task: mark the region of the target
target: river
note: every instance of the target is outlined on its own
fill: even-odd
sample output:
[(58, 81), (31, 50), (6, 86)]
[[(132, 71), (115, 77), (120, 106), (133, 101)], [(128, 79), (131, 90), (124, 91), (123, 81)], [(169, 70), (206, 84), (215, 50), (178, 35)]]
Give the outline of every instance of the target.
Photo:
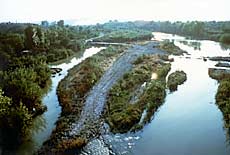
[(109, 154), (109, 150), (113, 150), (114, 153), (120, 155), (122, 154), (127, 155), (206, 155), (230, 155), (229, 132), (224, 126), (223, 115), (215, 103), (215, 96), (218, 86), (218, 82), (210, 78), (208, 74), (208, 68), (214, 67), (217, 62), (210, 61), (202, 58), (206, 57), (217, 56), (229, 56), (230, 51), (223, 48), (219, 43), (206, 40), (189, 40), (180, 36), (155, 32), (153, 40), (171, 40), (182, 49), (189, 53), (183, 56), (171, 56), (175, 60), (172, 64), (172, 68), (170, 73), (180, 69), (187, 73), (187, 80), (184, 84), (179, 86), (177, 92), (170, 93), (167, 89), (167, 95), (164, 103), (158, 110), (153, 117), (151, 122), (144, 127), (141, 131), (135, 133), (117, 134), (108, 133), (90, 142), (84, 149), (82, 154)]
[(58, 99), (56, 92), (58, 84), (67, 74), (69, 69), (70, 69), (84, 60), (89, 57), (97, 53), (103, 49), (105, 48), (103, 47), (98, 48), (96, 47), (92, 47), (87, 49), (86, 49), (81, 57), (79, 58), (74, 57), (70, 59), (68, 59), (64, 62), (60, 64), (56, 65), (50, 65), (50, 67), (55, 68), (60, 68), (63, 70), (58, 74), (54, 74), (56, 75), (51, 77), (52, 83), (51, 87), (47, 94), (43, 97), (43, 102), (47, 107), (47, 111), (43, 114), (39, 116), (38, 116), (34, 119), (32, 127), (30, 131), (31, 131), (31, 140), (27, 141), (14, 150), (3, 150), (2, 153), (5, 154), (29, 155), (31, 155), (32, 154), (42, 146), (43, 142), (47, 140), (51, 134), (56, 125), (55, 124), (59, 117), (61, 112), (61, 108), (59, 104)]

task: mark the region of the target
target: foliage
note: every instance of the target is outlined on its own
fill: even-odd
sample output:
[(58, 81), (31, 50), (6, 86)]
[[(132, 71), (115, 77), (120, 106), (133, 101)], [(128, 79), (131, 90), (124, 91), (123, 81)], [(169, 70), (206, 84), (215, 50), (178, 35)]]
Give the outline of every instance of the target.
[(177, 46), (173, 43), (175, 42), (166, 41), (162, 41), (164, 42), (161, 42), (158, 48), (167, 52), (170, 54), (177, 55), (183, 55), (183, 53), (187, 53), (186, 52), (182, 50)]
[(44, 93), (43, 89), (48, 87), (50, 79), (50, 71), (46, 64), (45, 63), (43, 58), (36, 58), (29, 56), (26, 57), (14, 58), (8, 66), (8, 70), (3, 72), (1, 76), (1, 83), (2, 87), (6, 94), (8, 96), (12, 98), (14, 103), (15, 104), (19, 105), (21, 101), (22, 101), (24, 105), (28, 108), (31, 113), (35, 112), (34, 111), (33, 109), (38, 110), (36, 109), (41, 109), (41, 98)]
[(216, 102), (220, 109), (223, 113), (226, 124), (226, 127), (229, 128), (230, 128), (230, 90), (229, 92), (230, 88), (230, 79), (228, 78), (221, 80), (218, 89), (216, 96)]
[(64, 151), (67, 150), (73, 149), (77, 149), (81, 148), (86, 145), (86, 140), (82, 138), (79, 137), (79, 138), (64, 140), (58, 144), (57, 149), (58, 150)]
[(152, 38), (152, 34), (151, 31), (139, 30), (121, 30), (117, 31), (113, 31), (110, 33), (109, 33), (102, 37), (97, 39), (95, 39), (95, 41), (112, 42), (129, 42), (141, 40), (150, 40)]
[(229, 21), (221, 22), (223, 21), (218, 22), (214, 21), (205, 22), (201, 21), (197, 21), (179, 22), (181, 21), (173, 22), (166, 21), (162, 22), (158, 21), (159, 22), (153, 21), (142, 21), (128, 22), (124, 22), (110, 21), (110, 22), (103, 24), (96, 25), (97, 28), (106, 32), (116, 31), (123, 30), (144, 30), (160, 32), (176, 34), (188, 37), (190, 37), (198, 39), (206, 39), (210, 40), (219, 41), (221, 35), (225, 34), (230, 32), (229, 29), (230, 22)]
[[(149, 56), (142, 56), (137, 59), (134, 63), (134, 68), (129, 72), (124, 75), (122, 79), (117, 82), (111, 89), (108, 95), (108, 98), (106, 112), (106, 119), (111, 128), (112, 132), (118, 132), (122, 133), (130, 130), (139, 128), (141, 125), (137, 124), (140, 120), (143, 111), (147, 108), (147, 115), (145, 119), (145, 123), (150, 119), (153, 113), (157, 108), (163, 102), (165, 95), (165, 78), (167, 74), (170, 69), (170, 64), (162, 64), (158, 62), (158, 58)], [(151, 75), (154, 70), (157, 74), (159, 78), (155, 80), (151, 80)], [(142, 84), (147, 82), (147, 86), (143, 88)], [(139, 97), (137, 101), (132, 99), (136, 96)]]
[(4, 143), (6, 143), (8, 142), (10, 138), (8, 136), (12, 137), (12, 138), (17, 141), (14, 143), (17, 143), (25, 139), (22, 138), (25, 138), (28, 133), (28, 126), (30, 126), (32, 122), (32, 116), (29, 112), (27, 108), (21, 103), (20, 104), (15, 106), (10, 98), (6, 96), (3, 96), (3, 93), (1, 89), (0, 90), (0, 126), (1, 130), (3, 133), (3, 139), (6, 139), (7, 142)]
[(156, 80), (151, 82), (146, 90), (142, 96), (141, 96), (139, 101), (138, 101), (140, 105), (146, 105), (147, 112), (145, 117), (144, 118), (143, 123), (151, 122), (150, 121), (153, 114), (157, 109), (163, 102), (166, 95), (165, 90), (165, 82), (161, 80)]
[(230, 44), (230, 33), (226, 33), (226, 34), (221, 35), (220, 40), (220, 42), (228, 44)]
[(177, 90), (178, 85), (180, 85), (184, 83), (186, 81), (187, 77), (185, 72), (183, 71), (176, 71), (172, 73), (171, 73), (168, 78), (167, 85), (170, 91), (174, 91)]
[(26, 129), (29, 125), (31, 114), (34, 118), (37, 115), (42, 113), (45, 109), (41, 102), (41, 98), (47, 89), (50, 83), (50, 70), (47, 65), (48, 62), (53, 62), (62, 59), (64, 59), (84, 49), (85, 48), (85, 44), (84, 40), (99, 34), (92, 27), (84, 26), (65, 26), (64, 21), (60, 20), (57, 25), (49, 25), (49, 23), (45, 21), (42, 26), (34, 24), (25, 24), (3, 23), (0, 24), (0, 84), (6, 95), (12, 98), (12, 101), (9, 107), (8, 113), (3, 114), (10, 119), (6, 120), (5, 118), (6, 129), (8, 124), (12, 129), (15, 128), (15, 131), (20, 130), (26, 131)]

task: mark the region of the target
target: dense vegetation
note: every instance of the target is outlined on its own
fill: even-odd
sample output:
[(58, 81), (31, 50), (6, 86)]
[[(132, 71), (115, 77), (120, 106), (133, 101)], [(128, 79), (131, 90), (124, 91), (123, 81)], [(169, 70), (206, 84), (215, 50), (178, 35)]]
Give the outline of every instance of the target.
[[(209, 76), (214, 79), (218, 80), (219, 84), (216, 96), (216, 103), (222, 112), (224, 116), (225, 124), (225, 125), (230, 131), (230, 90), (230, 70), (228, 69), (223, 69), (209, 68)], [(223, 56), (222, 60), (224, 58)]]
[(230, 88), (230, 78), (227, 78), (222, 80), (221, 79), (216, 96), (216, 102), (218, 105), (220, 109), (223, 113), (225, 121), (225, 123), (226, 127), (230, 129), (230, 90), (229, 92)]
[(187, 52), (182, 50), (180, 48), (174, 44), (174, 42), (171, 42), (166, 40), (166, 41), (159, 42), (161, 43), (159, 44), (158, 48), (164, 51), (168, 52), (168, 54), (177, 55), (184, 55), (182, 54)]
[[(170, 69), (170, 64), (159, 63), (159, 59), (158, 56), (144, 56), (137, 59), (134, 63), (135, 64), (134, 69), (124, 75), (122, 79), (117, 82), (111, 89), (109, 93), (108, 98), (106, 112), (106, 117), (107, 121), (111, 128), (112, 132), (126, 132), (132, 129), (136, 129), (140, 120), (142, 113), (147, 108), (147, 114), (144, 120), (145, 123), (150, 120), (152, 115), (157, 108), (157, 107), (161, 105), (165, 97), (165, 78), (167, 74)], [(158, 78), (153, 80), (151, 78), (152, 72), (156, 72)], [(143, 83), (148, 82), (145, 84)]]
[[(26, 107), (21, 103), (18, 105), (16, 107), (12, 101), (12, 99), (4, 95), (2, 90), (0, 88), (0, 123), (1, 141), (5, 144), (11, 145), (13, 147), (16, 143), (16, 145), (26, 138), (27, 134), (27, 126), (31, 125), (32, 116), (31, 115)], [(14, 141), (11, 141), (11, 139), (14, 139)], [(23, 138), (23, 139), (21, 138), (22, 136)], [(4, 133), (9, 133), (7, 134)]]
[(49, 25), (43, 23), (43, 25), (29, 24), (24, 24), (4, 23), (0, 24), (0, 88), (11, 101), (8, 103), (1, 103), (1, 115), (0, 119), (1, 125), (0, 127), (4, 135), (15, 135), (11, 138), (17, 142), (19, 142), (23, 140), (26, 134), (27, 129), (32, 122), (32, 117), (42, 113), (47, 109), (41, 102), (43, 96), (49, 87), (51, 73), (47, 63), (52, 62), (69, 57), (75, 53), (78, 53), (85, 48), (84, 40), (99, 34), (90, 27), (75, 26), (75, 27), (64, 25), (64, 21), (59, 21), (57, 24)]
[(230, 31), (230, 21), (222, 22), (211, 21), (207, 22), (196, 21), (186, 22), (172, 22), (166, 21), (164, 22), (146, 21), (124, 22), (112, 21), (109, 22), (101, 25), (99, 24), (97, 25), (97, 29), (103, 29), (104, 31), (119, 30), (124, 29), (128, 30), (133, 29), (142, 29), (152, 31), (156, 31), (175, 34), (181, 35), (198, 39), (206, 39), (216, 41), (220, 41), (224, 43), (228, 43), (229, 45)]
[(176, 91), (178, 86), (179, 85), (183, 84), (186, 80), (187, 78), (186, 73), (183, 71), (176, 71), (172, 73), (171, 73), (168, 78), (167, 85), (170, 91)]
[(115, 30), (117, 31), (113, 31), (110, 33), (105, 34), (103, 37), (96, 39), (95, 40), (95, 41), (110, 42), (128, 42), (144, 40), (150, 40), (152, 37), (152, 33), (151, 31), (137, 30)]

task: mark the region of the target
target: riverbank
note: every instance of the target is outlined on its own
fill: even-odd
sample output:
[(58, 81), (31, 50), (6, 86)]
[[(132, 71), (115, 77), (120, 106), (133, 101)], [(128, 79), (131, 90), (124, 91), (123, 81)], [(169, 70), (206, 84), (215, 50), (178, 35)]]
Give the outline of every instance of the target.
[(219, 84), (217, 92), (215, 97), (216, 99), (216, 104), (217, 104), (219, 108), (222, 112), (224, 116), (225, 123), (225, 127), (229, 130), (230, 130), (230, 70), (228, 69), (219, 69), (209, 68), (209, 76), (214, 79), (218, 80)]

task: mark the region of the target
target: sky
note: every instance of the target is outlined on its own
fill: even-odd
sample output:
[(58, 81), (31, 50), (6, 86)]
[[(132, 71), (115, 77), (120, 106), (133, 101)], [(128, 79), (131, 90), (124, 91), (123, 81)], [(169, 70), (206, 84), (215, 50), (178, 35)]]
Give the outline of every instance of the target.
[(173, 21), (189, 21), (193, 20), (206, 21), (214, 20), (221, 21), (230, 20), (230, 0), (0, 0), (0, 22), (36, 22), (44, 20), (53, 21), (61, 19), (74, 19), (80, 21), (101, 21), (110, 19), (113, 20), (115, 19), (120, 20), (143, 20), (166, 21), (166, 20)]

